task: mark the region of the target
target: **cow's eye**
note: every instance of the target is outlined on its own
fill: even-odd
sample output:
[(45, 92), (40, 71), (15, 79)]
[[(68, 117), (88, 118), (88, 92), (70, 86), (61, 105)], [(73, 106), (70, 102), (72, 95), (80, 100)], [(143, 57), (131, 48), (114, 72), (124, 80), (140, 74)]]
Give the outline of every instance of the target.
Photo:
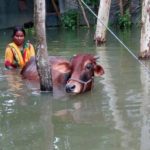
[(90, 70), (91, 68), (92, 70), (93, 65), (90, 63), (86, 65), (86, 69)]

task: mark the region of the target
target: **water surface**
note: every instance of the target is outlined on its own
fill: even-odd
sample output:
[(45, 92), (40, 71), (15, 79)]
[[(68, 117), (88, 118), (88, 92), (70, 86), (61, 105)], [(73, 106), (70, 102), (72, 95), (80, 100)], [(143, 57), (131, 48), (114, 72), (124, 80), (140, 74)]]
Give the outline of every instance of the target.
[[(59, 55), (68, 58), (77, 53), (91, 53), (100, 56), (99, 63), (104, 67), (105, 73), (101, 78), (95, 78), (95, 82), (93, 90), (79, 95), (69, 95), (61, 91), (53, 93), (42, 93), (37, 89), (31, 88), (29, 83), (25, 82), (21, 77), (18, 71), (5, 70), (3, 65), (4, 55), (4, 50), (6, 45), (10, 39), (11, 34), (11, 30), (0, 31), (0, 40), (1, 38), (0, 49), (1, 54), (0, 61), (0, 149), (3, 150), (84, 150), (149, 150), (150, 146), (150, 101), (150, 79), (148, 71), (111, 35), (108, 33), (106, 43), (100, 47), (95, 47), (93, 39), (94, 33), (94, 29), (88, 30), (83, 28), (77, 31), (66, 31), (58, 29), (47, 29), (47, 36), (49, 55)], [(120, 38), (131, 50), (136, 56), (139, 53), (140, 29), (132, 29), (131, 31), (117, 32), (114, 31)], [(143, 61), (142, 63), (149, 69), (149, 61)], [(31, 35), (29, 35), (30, 40), (34, 41)]]

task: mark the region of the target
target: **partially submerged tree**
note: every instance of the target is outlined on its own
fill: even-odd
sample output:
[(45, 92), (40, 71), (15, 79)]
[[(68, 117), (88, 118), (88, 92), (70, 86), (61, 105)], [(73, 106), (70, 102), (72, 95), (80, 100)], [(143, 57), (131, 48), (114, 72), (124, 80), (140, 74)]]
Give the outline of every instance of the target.
[(35, 28), (37, 39), (38, 44), (37, 49), (36, 59), (37, 63), (37, 68), (40, 79), (40, 85), (41, 91), (52, 91), (52, 83), (51, 72), (50, 67), (48, 63), (48, 58), (47, 45), (46, 38), (45, 15), (45, 0), (35, 0), (34, 3), (34, 22)]
[(107, 28), (106, 27), (108, 26), (109, 16), (111, 1), (112, 0), (106, 0), (108, 1), (104, 0), (101, 0), (99, 6), (98, 15), (96, 29), (94, 40), (95, 40), (96, 45), (98, 45), (105, 42), (106, 40), (106, 32)]
[(150, 0), (143, 0), (142, 9), (142, 21), (141, 32), (140, 47), (140, 51), (139, 58), (142, 59), (149, 59), (150, 57)]

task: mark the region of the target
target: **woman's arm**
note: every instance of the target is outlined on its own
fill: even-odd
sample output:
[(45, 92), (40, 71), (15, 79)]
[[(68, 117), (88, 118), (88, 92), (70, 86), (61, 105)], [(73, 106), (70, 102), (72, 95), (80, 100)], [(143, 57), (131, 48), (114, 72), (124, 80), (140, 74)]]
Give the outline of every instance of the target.
[(8, 46), (5, 51), (5, 62), (4, 63), (6, 68), (10, 69), (15, 68), (18, 66), (15, 64), (14, 63), (14, 55), (11, 49), (12, 48)]

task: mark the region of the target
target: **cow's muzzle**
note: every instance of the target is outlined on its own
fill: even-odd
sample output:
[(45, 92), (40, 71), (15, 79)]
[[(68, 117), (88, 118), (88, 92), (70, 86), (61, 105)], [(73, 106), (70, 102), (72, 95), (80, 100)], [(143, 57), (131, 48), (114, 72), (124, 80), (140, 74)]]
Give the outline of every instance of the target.
[(66, 86), (66, 92), (69, 93), (76, 93), (75, 90), (77, 88), (75, 84), (73, 83), (75, 82), (79, 83), (82, 87), (82, 89), (77, 93), (81, 93), (87, 91), (87, 88), (88, 90), (90, 86), (90, 90), (92, 88), (94, 77), (93, 77), (87, 81), (83, 81), (78, 79), (70, 78), (67, 83)]

